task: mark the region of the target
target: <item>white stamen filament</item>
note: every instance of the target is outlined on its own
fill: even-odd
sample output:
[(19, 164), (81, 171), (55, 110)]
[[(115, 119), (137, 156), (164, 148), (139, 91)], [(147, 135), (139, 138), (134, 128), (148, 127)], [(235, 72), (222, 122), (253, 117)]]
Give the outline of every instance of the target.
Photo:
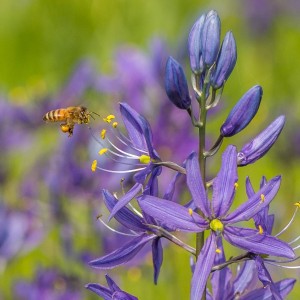
[(138, 236), (138, 234), (137, 233), (133, 234), (126, 233), (118, 231), (114, 229), (104, 222), (101, 218), (101, 217), (96, 218), (107, 228), (113, 232), (124, 236), (132, 236), (130, 237)]
[(299, 269), (300, 268), (300, 264), (299, 266), (285, 266), (278, 264), (266, 261), (266, 263), (270, 264), (271, 265), (272, 265), (286, 269)]
[(290, 245), (294, 243), (300, 239), (300, 234), (299, 236), (295, 238), (295, 239), (288, 243)]
[(291, 219), (287, 225), (278, 233), (274, 236), (277, 237), (279, 236), (286, 231), (291, 224), (295, 218), (296, 214), (298, 210), (298, 207), (296, 207), (295, 211)]
[(136, 214), (142, 218), (143, 218), (142, 212), (141, 214), (137, 209), (135, 209), (131, 203), (128, 203), (128, 205), (135, 213)]
[(99, 170), (111, 173), (121, 174), (124, 173), (131, 173), (143, 170), (144, 169), (146, 168), (144, 167), (145, 168), (140, 168), (128, 170), (112, 170), (106, 169), (99, 167), (96, 168), (99, 169)]

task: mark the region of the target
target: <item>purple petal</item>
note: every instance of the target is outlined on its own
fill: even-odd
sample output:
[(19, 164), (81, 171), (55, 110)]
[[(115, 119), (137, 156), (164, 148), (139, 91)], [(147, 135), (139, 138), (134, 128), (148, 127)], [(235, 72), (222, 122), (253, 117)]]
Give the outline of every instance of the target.
[[(272, 300), (274, 299), (272, 293), (269, 289), (264, 288), (260, 288), (253, 291), (252, 291), (243, 297), (239, 298), (242, 300), (255, 300), (259, 299), (264, 300)], [(295, 279), (284, 279), (274, 284), (275, 287), (279, 292), (280, 295), (284, 300), (286, 297), (290, 292), (293, 288), (296, 281)]]
[[(116, 220), (124, 226), (136, 232), (144, 232), (148, 230), (148, 229), (144, 224), (144, 220), (129, 209), (126, 207), (124, 207), (118, 211), (114, 216)], [(118, 202), (117, 199), (106, 190), (102, 190), (103, 196), (103, 198), (108, 209), (109, 209), (110, 212)]]
[(268, 271), (264, 264), (263, 260), (260, 256), (256, 256), (255, 261), (259, 279), (262, 283), (264, 287), (269, 287), (272, 294), (274, 298), (279, 300), (282, 299), (277, 290), (271, 277), (271, 276)]
[(142, 187), (142, 184), (136, 183), (126, 194), (122, 196), (113, 208), (110, 215), (108, 220), (110, 221), (115, 215), (118, 211), (128, 204), (140, 191)]
[(186, 164), (187, 180), (187, 184), (193, 199), (193, 200), (198, 208), (204, 213), (204, 215), (208, 217), (211, 216), (210, 208), (209, 203), (204, 185), (200, 171), (197, 153), (193, 152), (188, 158)]
[(175, 186), (177, 182), (182, 175), (182, 173), (178, 172), (176, 172), (171, 182), (170, 182), (164, 195), (163, 198), (167, 200), (172, 200), (175, 190)]
[(216, 217), (222, 216), (226, 214), (230, 208), (235, 194), (235, 184), (238, 180), (237, 171), (237, 158), (236, 147), (229, 145), (223, 154), (222, 159), (222, 165), (220, 170), (217, 176), (213, 182), (213, 195), (212, 200), (213, 210)]
[[(230, 283), (232, 276), (231, 270), (227, 267), (224, 268), (216, 271), (212, 274), (211, 278), (212, 292), (213, 290), (214, 299), (218, 299), (222, 300), (231, 299), (233, 298), (233, 291), (232, 287)], [(226, 260), (221, 236), (217, 238), (217, 248), (222, 251), (221, 252), (215, 256), (215, 260), (214, 265), (217, 265), (225, 262)]]
[(152, 252), (154, 271), (154, 283), (157, 284), (158, 277), (160, 272), (160, 270), (163, 260), (163, 250), (160, 237), (153, 240), (152, 245)]
[(295, 255), (291, 247), (286, 243), (276, 238), (266, 234), (259, 234), (257, 230), (242, 228), (235, 227), (231, 226), (225, 226), (223, 233), (224, 238), (231, 244), (235, 246), (256, 254), (266, 254), (270, 255), (290, 258), (294, 258)]
[[(271, 180), (261, 189), (253, 196), (240, 206), (233, 212), (223, 219), (224, 224), (232, 224), (241, 221), (245, 221), (251, 218), (269, 204), (273, 199), (277, 193), (279, 189), (281, 180), (281, 176), (276, 176)], [(261, 199), (262, 194), (264, 196), (264, 200)]]
[(127, 293), (123, 291), (116, 291), (118, 292), (114, 292), (111, 299), (116, 300), (138, 300), (138, 298)]
[(138, 201), (140, 206), (144, 212), (154, 218), (163, 227), (167, 227), (175, 231), (175, 230), (196, 232), (200, 232), (208, 228), (208, 222), (199, 215), (197, 213), (193, 213), (191, 217), (188, 209), (178, 204), (171, 201), (165, 200), (152, 196), (144, 195), (140, 197), (139, 196)]
[(147, 144), (145, 140), (141, 118), (141, 115), (139, 114), (132, 108), (127, 104), (125, 103), (120, 103), (120, 110), (123, 120), (125, 126), (127, 130), (129, 136), (131, 140), (135, 146), (136, 147), (141, 150), (147, 151)]
[(216, 254), (216, 241), (215, 236), (212, 232), (206, 240), (202, 249), (198, 257), (192, 279), (191, 292), (191, 300), (197, 300), (201, 299), (202, 295), (205, 290), (206, 284), (212, 268)]
[(133, 239), (128, 243), (116, 250), (107, 255), (89, 262), (89, 265), (95, 268), (106, 269), (114, 268), (115, 267), (125, 263), (132, 259), (143, 247), (145, 244), (155, 238), (155, 235), (153, 235), (143, 234)]
[(118, 286), (108, 274), (106, 274), (105, 277), (106, 277), (106, 281), (109, 287), (112, 292), (118, 291), (122, 291), (121, 290)]
[(252, 286), (252, 282), (256, 281), (255, 264), (253, 260), (249, 260), (244, 263), (240, 271), (238, 272), (233, 284), (234, 293), (242, 295), (247, 290), (245, 289), (249, 289), (249, 286)]
[(111, 300), (112, 298), (112, 292), (107, 288), (98, 284), (94, 283), (90, 283), (86, 285), (85, 284), (85, 289), (86, 288), (91, 291), (103, 298), (105, 300)]

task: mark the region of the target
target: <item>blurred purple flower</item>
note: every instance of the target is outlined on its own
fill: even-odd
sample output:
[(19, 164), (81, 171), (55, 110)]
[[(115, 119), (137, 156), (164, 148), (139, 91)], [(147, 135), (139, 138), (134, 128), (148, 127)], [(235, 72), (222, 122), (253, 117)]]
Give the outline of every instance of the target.
[(21, 300), (37, 300), (41, 299), (46, 300), (80, 300), (83, 296), (81, 290), (79, 281), (74, 277), (65, 275), (58, 271), (54, 269), (39, 269), (36, 273), (34, 278), (32, 282), (24, 281), (20, 281), (16, 282), (14, 288), (14, 292), (16, 299)]
[(44, 236), (44, 229), (41, 224), (38, 220), (36, 215), (31, 211), (16, 211), (8, 208), (3, 205), (5, 204), (0, 204), (0, 260), (3, 264), (8, 261), (18, 254), (26, 252), (37, 246), (41, 241)]

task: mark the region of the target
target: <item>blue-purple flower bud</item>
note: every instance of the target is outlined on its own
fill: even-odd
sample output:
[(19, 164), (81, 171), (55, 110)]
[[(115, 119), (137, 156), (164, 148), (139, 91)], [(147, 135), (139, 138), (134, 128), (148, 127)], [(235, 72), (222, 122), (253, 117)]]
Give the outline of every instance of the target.
[(194, 24), (189, 34), (188, 43), (190, 60), (190, 64), (192, 71), (196, 74), (198, 74), (202, 72), (203, 66), (200, 65), (201, 49), (201, 33), (205, 19), (206, 15), (204, 13)]
[(279, 136), (285, 123), (285, 116), (281, 115), (276, 119), (263, 131), (252, 140), (248, 144), (244, 145), (240, 152), (239, 151), (237, 156), (238, 160), (238, 166), (244, 166), (252, 163), (264, 156), (265, 153), (268, 152)]
[(191, 99), (189, 93), (187, 81), (182, 67), (174, 58), (170, 57), (169, 58), (166, 64), (165, 77), (165, 89), (169, 99), (176, 106), (181, 109), (188, 109), (191, 104)]
[(246, 92), (243, 96), (233, 108), (230, 113), (223, 125), (221, 126), (220, 133), (223, 137), (229, 137), (235, 135), (246, 127), (254, 117), (258, 110), (262, 96), (262, 90), (261, 86), (257, 85)]
[(212, 75), (211, 84), (212, 85), (214, 89), (219, 89), (229, 77), (236, 63), (237, 57), (237, 52), (235, 40), (233, 35), (231, 31), (227, 32), (224, 38), (218, 58), (216, 63), (216, 67)]
[(213, 11), (208, 12), (205, 19), (201, 33), (201, 38), (202, 56), (204, 64), (208, 67), (210, 67), (216, 60), (218, 55), (220, 43), (220, 37), (221, 23), (218, 15), (216, 11), (212, 10)]

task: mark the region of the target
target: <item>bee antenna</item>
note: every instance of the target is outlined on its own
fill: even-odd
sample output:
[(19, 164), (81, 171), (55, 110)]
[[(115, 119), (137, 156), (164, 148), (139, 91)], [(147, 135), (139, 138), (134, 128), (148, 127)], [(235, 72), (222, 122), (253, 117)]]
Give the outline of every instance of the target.
[(101, 117), (98, 113), (94, 112), (90, 112), (92, 113), (100, 117)]

